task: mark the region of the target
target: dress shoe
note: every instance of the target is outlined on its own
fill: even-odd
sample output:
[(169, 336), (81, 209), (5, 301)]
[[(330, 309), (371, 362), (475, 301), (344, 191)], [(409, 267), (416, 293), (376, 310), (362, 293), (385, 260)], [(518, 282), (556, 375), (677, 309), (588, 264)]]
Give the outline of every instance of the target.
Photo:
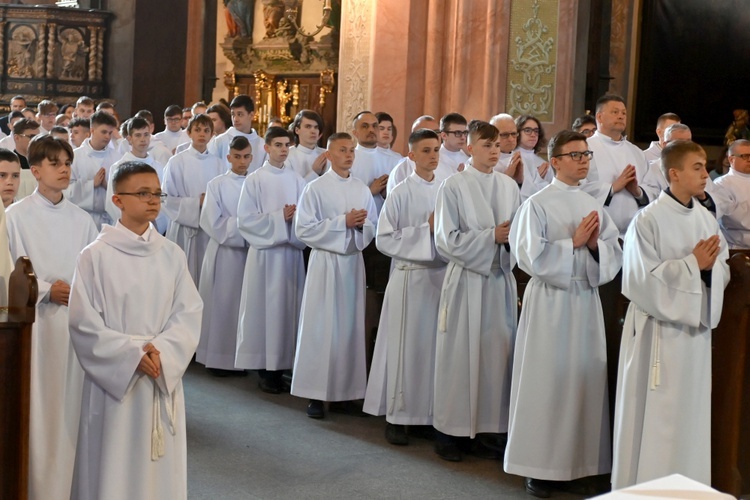
[(409, 440), (407, 435), (405, 426), (396, 424), (386, 423), (385, 434), (385, 438), (390, 444), (403, 446), (409, 444)]
[(435, 440), (435, 430), (432, 426), (428, 425), (414, 425), (408, 427), (408, 436), (433, 441)]
[(306, 412), (308, 417), (318, 419), (323, 419), (325, 414), (323, 402), (319, 400), (310, 400)]
[(337, 402), (331, 402), (329, 405), (329, 411), (333, 413), (345, 414), (346, 415), (361, 417), (367, 417), (368, 415), (362, 411), (361, 407), (352, 401), (339, 401)]
[(273, 394), (281, 394), (281, 385), (279, 380), (268, 378), (260, 378), (258, 385), (261, 390), (266, 393)]
[(233, 371), (215, 368), (207, 368), (208, 372), (212, 375), (216, 377), (223, 378), (228, 377), (232, 375)]
[(495, 449), (486, 446), (483, 442), (478, 439), (473, 439), (471, 445), (466, 452), (478, 458), (493, 460), (501, 460), (503, 457), (503, 453)]
[(551, 488), (548, 482), (543, 480), (530, 478), (526, 477), (525, 480), (525, 489), (527, 493), (538, 498), (549, 498), (551, 495)]
[(492, 433), (484, 433), (476, 435), (476, 440), (482, 443), (485, 447), (496, 451), (501, 454), (505, 454), (504, 453), (507, 442), (507, 434), (505, 433), (500, 434)]
[(446, 461), (457, 462), (462, 461), (463, 455), (458, 445), (452, 442), (448, 443), (435, 442), (435, 450), (436, 454)]

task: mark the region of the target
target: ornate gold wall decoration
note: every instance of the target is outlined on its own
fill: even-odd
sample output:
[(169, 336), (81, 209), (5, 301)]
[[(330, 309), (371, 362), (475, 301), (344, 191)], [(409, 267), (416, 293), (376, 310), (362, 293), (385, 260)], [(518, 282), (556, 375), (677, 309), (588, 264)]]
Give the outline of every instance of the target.
[(7, 63), (8, 71), (8, 75), (17, 78), (31, 78), (34, 76), (33, 71), (33, 66), (36, 58), (37, 34), (31, 27), (24, 25), (19, 25), (14, 23), (10, 28), (10, 38), (8, 50), (8, 59)]
[(558, 14), (559, 0), (536, 0), (532, 2), (516, 0), (512, 3), (510, 25), (510, 39), (512, 43), (508, 65), (507, 93), (506, 112), (512, 115), (531, 114), (544, 122), (554, 121), (554, 106), (557, 52)]
[(358, 112), (368, 108), (370, 103), (370, 47), (372, 35), (372, 27), (374, 2), (367, 0), (343, 0), (343, 7), (340, 57), (342, 62), (339, 68), (338, 112), (337, 121), (339, 131), (350, 131), (352, 117)]

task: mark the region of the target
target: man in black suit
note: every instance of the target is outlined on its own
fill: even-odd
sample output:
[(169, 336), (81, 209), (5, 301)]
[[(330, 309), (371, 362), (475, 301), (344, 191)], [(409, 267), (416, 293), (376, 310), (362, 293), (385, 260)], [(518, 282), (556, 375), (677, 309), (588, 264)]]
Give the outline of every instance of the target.
[[(10, 103), (10, 112), (23, 110), (26, 106), (26, 101), (24, 97), (19, 95), (15, 95), (11, 100)], [(10, 135), (11, 131), (9, 127), (9, 115), (5, 115), (7, 116), (0, 117), (0, 128), (6, 135)]]

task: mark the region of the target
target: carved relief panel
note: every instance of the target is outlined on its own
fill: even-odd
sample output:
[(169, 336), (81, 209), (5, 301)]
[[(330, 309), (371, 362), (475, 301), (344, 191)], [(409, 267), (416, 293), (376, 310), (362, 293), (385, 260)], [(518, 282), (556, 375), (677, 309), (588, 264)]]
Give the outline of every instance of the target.
[(53, 7), (40, 7), (6, 6), (0, 5), (0, 88), (0, 101), (8, 101), (13, 95), (23, 94), (31, 104), (50, 97), (60, 103), (73, 102), (79, 96), (104, 97), (107, 83), (103, 80), (105, 35), (110, 15), (103, 11), (68, 9)]

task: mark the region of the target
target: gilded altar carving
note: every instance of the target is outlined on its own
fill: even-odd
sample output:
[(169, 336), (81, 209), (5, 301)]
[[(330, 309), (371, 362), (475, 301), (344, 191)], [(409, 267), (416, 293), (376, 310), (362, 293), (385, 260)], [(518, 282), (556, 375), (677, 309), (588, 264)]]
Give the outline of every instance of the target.
[(508, 78), (506, 111), (511, 115), (530, 114), (545, 122), (554, 121), (554, 104), (557, 52), (556, 48), (558, 0), (533, 0), (533, 2), (513, 2), (511, 13), (511, 30), (510, 39), (514, 41), (515, 48), (511, 47), (511, 55), (508, 65)]
[[(79, 29), (73, 28), (60, 29), (58, 42), (60, 57), (60, 79), (82, 81), (85, 76), (85, 63), (86, 55), (89, 51), (89, 47), (86, 46), (83, 35)], [(91, 79), (91, 73), (88, 78)]]
[(37, 35), (34, 29), (26, 25), (12, 25), (10, 29), (10, 38), (9, 42), (7, 66), (9, 75), (18, 78), (30, 78), (34, 76), (33, 70), (37, 52), (35, 47), (38, 45)]

